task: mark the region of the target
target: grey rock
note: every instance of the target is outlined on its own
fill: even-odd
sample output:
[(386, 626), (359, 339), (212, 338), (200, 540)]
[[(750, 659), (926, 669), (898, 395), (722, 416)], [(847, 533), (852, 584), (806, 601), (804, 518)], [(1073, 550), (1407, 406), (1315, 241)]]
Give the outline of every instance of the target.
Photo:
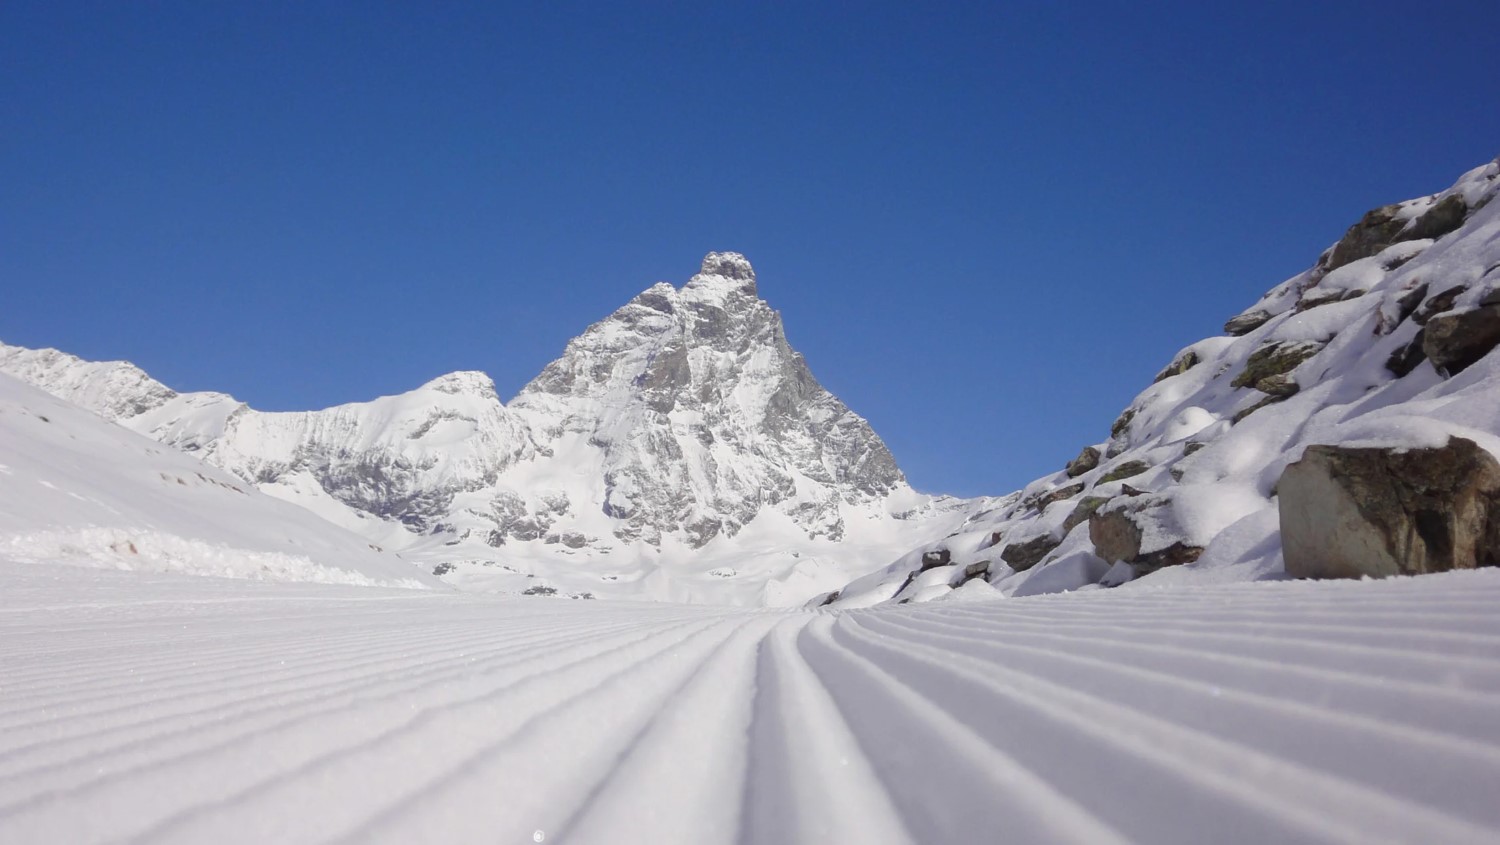
[(1285, 401), (1291, 396), (1285, 395), (1270, 394), (1237, 412), (1231, 418), (1231, 424), (1237, 424), (1263, 408)]
[(1443, 199), (1414, 220), (1407, 221), (1400, 218), (1401, 205), (1389, 205), (1372, 210), (1346, 232), (1344, 236), (1330, 251), (1322, 264), (1324, 272), (1330, 272), (1357, 260), (1375, 255), (1393, 244), (1416, 239), (1437, 238), (1455, 230), (1462, 224), (1469, 210), (1464, 203), (1462, 196), (1455, 193)]
[(1412, 340), (1393, 351), (1385, 363), (1386, 368), (1399, 378), (1407, 375), (1416, 369), (1427, 357), (1424, 350), (1425, 328), (1418, 331)]
[(1073, 511), (1063, 522), (1063, 530), (1066, 535), (1079, 525), (1088, 522), (1090, 516), (1102, 506), (1111, 500), (1107, 496), (1090, 496), (1082, 498)]
[(1083, 449), (1076, 458), (1067, 465), (1065, 471), (1068, 478), (1075, 478), (1096, 468), (1100, 462), (1101, 454), (1099, 450), (1091, 445)]
[(1480, 360), (1500, 343), (1500, 306), (1491, 305), (1465, 311), (1445, 313), (1432, 318), (1425, 327), (1422, 348), (1425, 355), (1442, 374), (1453, 376)]
[(1324, 344), (1315, 341), (1273, 342), (1263, 344), (1251, 353), (1244, 368), (1231, 383), (1235, 387), (1254, 387), (1268, 393), (1276, 394), (1277, 389), (1283, 387), (1286, 382), (1273, 382), (1268, 385), (1274, 389), (1265, 389), (1260, 385), (1264, 380), (1288, 374), (1321, 350)]
[(951, 551), (945, 548), (925, 552), (922, 556), (919, 571), (924, 571), (942, 566), (946, 566), (951, 564)]
[(956, 588), (973, 579), (988, 576), (991, 562), (987, 560), (982, 560), (968, 565), (958, 569), (954, 576), (950, 581), (950, 586)]
[(1226, 334), (1237, 337), (1248, 334), (1263, 325), (1271, 319), (1273, 315), (1266, 311), (1257, 309), (1245, 312), (1232, 318), (1224, 324), (1224, 330)]
[(1012, 542), (1005, 547), (1000, 556), (1012, 569), (1018, 572), (1029, 569), (1041, 561), (1060, 544), (1061, 540), (1047, 533), (1022, 542)]
[(1419, 307), (1412, 316), (1413, 321), (1419, 325), (1424, 326), (1435, 316), (1448, 311), (1452, 309), (1458, 297), (1468, 289), (1464, 285), (1458, 285), (1447, 289), (1423, 301)]
[(1128, 433), (1130, 425), (1138, 412), (1137, 408), (1128, 408), (1119, 416), (1111, 426), (1111, 439), (1119, 440)]
[(1349, 578), (1419, 574), (1500, 564), (1500, 462), (1472, 441), (1455, 437), (1442, 447), (1405, 450), (1314, 445), (1284, 471), (1277, 487), (1283, 549), (1288, 575), (1307, 578)]
[(1175, 359), (1153, 379), (1153, 383), (1157, 383), (1171, 377), (1183, 374), (1201, 362), (1195, 351), (1189, 350)]
[(1054, 489), (1038, 496), (1030, 503), (1035, 510), (1043, 510), (1055, 502), (1065, 500), (1082, 493), (1086, 486), (1082, 481), (1074, 484)]
[(1202, 548), (1178, 541), (1164, 548), (1142, 553), (1144, 533), (1139, 521), (1146, 510), (1167, 506), (1161, 500), (1150, 500), (1094, 512), (1089, 518), (1089, 535), (1098, 556), (1109, 563), (1123, 562), (1131, 565), (1137, 574), (1146, 574), (1168, 566), (1179, 565), (1196, 560), (1203, 552)]
[(1133, 477), (1144, 473), (1151, 468), (1150, 464), (1141, 460), (1133, 460), (1120, 463), (1111, 469), (1098, 479), (1096, 486), (1127, 478)]

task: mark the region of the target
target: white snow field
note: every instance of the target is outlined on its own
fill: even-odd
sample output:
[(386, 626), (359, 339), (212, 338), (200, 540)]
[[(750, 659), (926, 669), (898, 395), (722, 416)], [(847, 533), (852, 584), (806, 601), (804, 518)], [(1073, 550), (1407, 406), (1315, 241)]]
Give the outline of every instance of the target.
[(176, 842), (792, 843), (803, 842), (1496, 843), (1500, 830), (1500, 570), (1371, 582), (1270, 582), (1087, 592), (985, 601), (957, 601), (845, 611), (783, 611), (499, 597), (438, 591), (248, 581), (0, 561), (0, 843)]

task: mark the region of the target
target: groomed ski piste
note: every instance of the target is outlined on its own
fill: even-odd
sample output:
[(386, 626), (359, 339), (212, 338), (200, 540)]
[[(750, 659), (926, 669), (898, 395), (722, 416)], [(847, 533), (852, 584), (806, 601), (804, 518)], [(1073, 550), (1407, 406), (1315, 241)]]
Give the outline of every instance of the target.
[(11, 843), (182, 842), (793, 843), (798, 842), (1494, 843), (1500, 834), (1500, 570), (1361, 582), (1281, 582), (1144, 588), (840, 611), (784, 611), (514, 598), (420, 590), (237, 580), (0, 561), (0, 841)]

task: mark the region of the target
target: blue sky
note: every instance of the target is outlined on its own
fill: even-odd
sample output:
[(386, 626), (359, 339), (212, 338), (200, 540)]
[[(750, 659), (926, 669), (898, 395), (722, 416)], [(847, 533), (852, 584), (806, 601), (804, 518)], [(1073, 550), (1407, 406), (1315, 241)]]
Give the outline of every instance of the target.
[(304, 409), (400, 392), (453, 369), (485, 369), (508, 398), (585, 327), (657, 280), (685, 282), (707, 250), (743, 251), (818, 378), (875, 426), (919, 489), (967, 494), (1008, 492), (1105, 437), (1112, 419), (1180, 347), (1212, 333), (1271, 286), (1304, 268), (1369, 207), (1438, 190), (1500, 152), (1494, 2), (1175, 4), (609, 4), (35, 3), (0, 3), (0, 341), (133, 361), (178, 390), (221, 389), (265, 410)]

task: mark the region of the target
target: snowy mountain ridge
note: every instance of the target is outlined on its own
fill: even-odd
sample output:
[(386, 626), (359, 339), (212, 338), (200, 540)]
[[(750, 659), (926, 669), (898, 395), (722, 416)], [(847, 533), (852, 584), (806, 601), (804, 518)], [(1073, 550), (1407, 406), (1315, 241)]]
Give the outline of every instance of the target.
[[(61, 562), (101, 568), (154, 572), (179, 572), (261, 580), (315, 582), (366, 586), (443, 587), (440, 581), (364, 539), (336, 527), (301, 508), (264, 495), (236, 477), (104, 420), (8, 375), (0, 374), (0, 557), (18, 561)], [(100, 368), (86, 368), (79, 384), (99, 383)], [(109, 371), (139, 383), (129, 372), (115, 367)]]
[(699, 272), (680, 288), (658, 282), (579, 336), (507, 405), (483, 372), (447, 373), (408, 393), (310, 412), (261, 412), (221, 393), (176, 393), (128, 363), (91, 363), (63, 353), (0, 345), (0, 369), (141, 433), (187, 452), (388, 548), (399, 549), (461, 583), (490, 588), (773, 604), (798, 602), (885, 562), (895, 550), (950, 532), (965, 517), (969, 502), (915, 493), (870, 425), (817, 383), (803, 358), (788, 345), (779, 315), (759, 296), (754, 269), (739, 253), (709, 253)]

